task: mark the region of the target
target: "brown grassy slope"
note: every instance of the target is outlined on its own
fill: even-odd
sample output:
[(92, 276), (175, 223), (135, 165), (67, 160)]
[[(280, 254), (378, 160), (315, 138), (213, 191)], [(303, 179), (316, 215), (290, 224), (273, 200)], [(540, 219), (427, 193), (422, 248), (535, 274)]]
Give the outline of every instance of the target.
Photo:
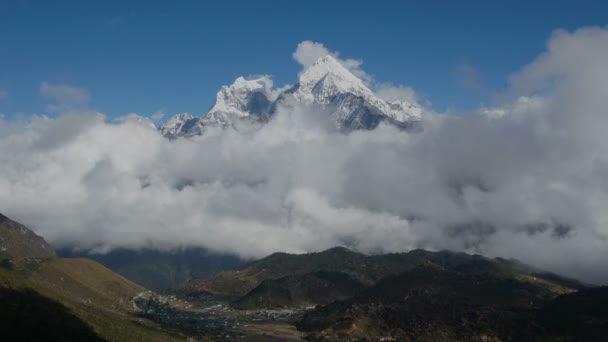
[(0, 259), (9, 258), (13, 259), (32, 258), (47, 258), (54, 257), (55, 253), (52, 247), (41, 237), (37, 235), (26, 227), (21, 224), (10, 219), (0, 213)]
[(158, 326), (148, 321), (132, 316), (133, 308), (129, 299), (144, 289), (95, 262), (87, 259), (69, 259), (55, 258), (45, 260), (28, 260), (19, 262), (13, 270), (0, 269), (0, 287), (14, 289), (30, 289), (41, 295), (64, 305), (77, 317), (91, 326), (94, 332), (104, 339), (111, 341), (178, 341), (179, 337), (165, 332)]

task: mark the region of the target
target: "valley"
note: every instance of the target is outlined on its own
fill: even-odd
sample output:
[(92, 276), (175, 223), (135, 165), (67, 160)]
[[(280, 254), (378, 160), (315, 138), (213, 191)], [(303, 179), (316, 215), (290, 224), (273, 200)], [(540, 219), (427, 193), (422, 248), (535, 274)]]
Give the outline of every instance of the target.
[(144, 288), (90, 259), (57, 257), (45, 241), (23, 225), (3, 216), (0, 226), (0, 241), (21, 246), (18, 250), (5, 248), (0, 265), (0, 316), (5, 318), (1, 326), (5, 335), (20, 339), (35, 339), (33, 325), (45, 326), (51, 341), (65, 341), (67, 336), (79, 336), (82, 340), (117, 341), (376, 341), (575, 341), (582, 335), (586, 341), (601, 341), (608, 333), (608, 288), (598, 287), (533, 268), (516, 261), (447, 251), (436, 252), (419, 250), (402, 253), (367, 255), (339, 247), (320, 252), (304, 254), (277, 253), (248, 263), (235, 270), (227, 270), (193, 279), (176, 287), (157, 292)]
[(159, 323), (163, 326), (182, 331), (194, 338), (228, 341), (239, 340), (272, 341), (296, 341), (301, 339), (302, 333), (296, 329), (294, 324), (307, 312), (315, 308), (310, 306), (302, 306), (285, 309), (270, 309), (240, 310), (233, 307), (231, 298), (201, 295), (196, 298), (187, 298), (170, 295), (162, 295), (145, 293), (134, 298), (133, 302), (137, 308), (139, 316), (144, 317)]

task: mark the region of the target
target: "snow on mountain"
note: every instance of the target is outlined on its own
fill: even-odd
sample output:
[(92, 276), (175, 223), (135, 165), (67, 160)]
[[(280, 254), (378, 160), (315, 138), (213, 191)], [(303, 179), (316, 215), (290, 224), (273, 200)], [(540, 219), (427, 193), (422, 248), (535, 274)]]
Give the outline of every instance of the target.
[(363, 82), (337, 61), (334, 57), (328, 55), (316, 61), (300, 75), (296, 91), (294, 92), (294, 96), (304, 102), (310, 101), (322, 104), (327, 104), (332, 96), (341, 93), (341, 94), (350, 93), (357, 96), (375, 96)]
[(239, 120), (249, 120), (257, 122), (267, 122), (275, 112), (278, 104), (287, 105), (289, 97), (293, 102), (308, 105), (320, 105), (327, 108), (337, 128), (346, 131), (361, 129), (374, 129), (381, 121), (393, 124), (402, 129), (417, 127), (422, 111), (416, 104), (405, 101), (387, 101), (375, 95), (362, 80), (357, 77), (332, 56), (328, 55), (318, 60), (299, 75), (298, 83), (278, 96), (275, 101), (272, 95), (272, 82), (268, 77), (264, 76), (253, 79), (237, 78), (231, 86), (223, 86), (218, 93), (214, 104), (206, 115), (196, 118), (189, 114), (179, 114), (169, 119), (160, 129), (163, 135), (170, 138), (203, 134), (207, 126), (225, 127), (234, 127)]
[(208, 114), (231, 114), (237, 117), (244, 117), (257, 114), (261, 114), (266, 113), (271, 103), (268, 98), (270, 91), (271, 81), (266, 77), (261, 77), (256, 79), (248, 80), (239, 76), (231, 86), (223, 86), (217, 95), (215, 103)]
[(333, 120), (338, 128), (348, 131), (358, 129), (374, 129), (380, 122), (384, 121), (394, 124), (403, 129), (412, 127), (420, 120), (421, 108), (414, 104), (403, 101), (386, 101), (378, 97), (358, 78), (332, 56), (328, 55), (318, 60), (300, 75), (298, 84), (290, 91), (292, 96), (300, 103), (311, 104), (311, 103), (329, 106)]
[(194, 117), (191, 113), (184, 113), (182, 114), (177, 114), (168, 119), (164, 124), (160, 126), (159, 130), (163, 136), (170, 138), (176, 138), (180, 136), (189, 136), (188, 131), (189, 133), (196, 124), (197, 124), (199, 119)]
[(242, 77), (237, 78), (233, 84), (229, 86), (222, 86), (216, 97), (214, 104), (208, 112), (202, 118), (197, 118), (188, 113), (175, 115), (169, 119), (166, 123), (161, 126), (160, 130), (163, 135), (170, 138), (176, 138), (182, 136), (188, 137), (202, 134), (207, 127), (232, 127), (240, 120), (268, 121), (269, 117), (269, 113), (272, 103), (270, 99), (272, 82), (267, 76), (262, 76), (257, 78), (248, 80)]

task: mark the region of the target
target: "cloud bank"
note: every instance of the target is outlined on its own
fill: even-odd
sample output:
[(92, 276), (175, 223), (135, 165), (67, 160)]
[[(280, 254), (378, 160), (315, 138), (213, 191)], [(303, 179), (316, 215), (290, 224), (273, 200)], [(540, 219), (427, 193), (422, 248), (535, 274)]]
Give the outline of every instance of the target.
[[(511, 77), (513, 103), (459, 117), (429, 113), (424, 116), (424, 132), (407, 134), (388, 126), (344, 135), (327, 129), (326, 113), (311, 107), (282, 108), (269, 124), (240, 133), (231, 130), (210, 132), (200, 137), (168, 141), (145, 121), (129, 118), (108, 123), (101, 114), (68, 113), (55, 119), (36, 117), (25, 128), (0, 137), (0, 207), (4, 213), (34, 228), (56, 246), (77, 246), (104, 252), (116, 247), (173, 249), (182, 246), (200, 246), (245, 257), (260, 257), (275, 251), (306, 252), (344, 245), (367, 253), (405, 251), (415, 248), (463, 250), (493, 256), (514, 257), (533, 265), (593, 282), (608, 282), (605, 261), (608, 257), (608, 136), (605, 132), (608, 122), (608, 29), (588, 28), (572, 32), (558, 31), (549, 39), (546, 52)], [(297, 53), (303, 64), (308, 63), (299, 45)]]

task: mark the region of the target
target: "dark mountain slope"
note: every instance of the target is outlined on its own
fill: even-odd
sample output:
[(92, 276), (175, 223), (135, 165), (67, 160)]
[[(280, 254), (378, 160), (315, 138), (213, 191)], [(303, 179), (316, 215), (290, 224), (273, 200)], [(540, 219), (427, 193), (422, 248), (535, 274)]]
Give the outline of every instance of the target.
[[(249, 263), (239, 270), (221, 272), (211, 277), (197, 279), (176, 288), (177, 292), (189, 295), (195, 295), (201, 293), (209, 293), (218, 295), (243, 296), (259, 285), (265, 279), (276, 279), (292, 275), (300, 275), (317, 271), (342, 272), (354, 275), (361, 275), (361, 279), (365, 279), (367, 271), (375, 266), (367, 262), (367, 256), (341, 247), (337, 247), (319, 253), (299, 254), (275, 253), (265, 258)], [(369, 272), (376, 274), (375, 270)]]
[(310, 338), (335, 340), (350, 338), (359, 338), (365, 340), (377, 340), (384, 337), (400, 341), (517, 341), (528, 340), (542, 331), (541, 327), (534, 322), (535, 309), (555, 296), (549, 290), (533, 284), (512, 279), (505, 279), (486, 272), (466, 274), (457, 272), (448, 271), (430, 262), (426, 262), (406, 272), (388, 277), (372, 287), (345, 301), (332, 303), (305, 315), (298, 325), (299, 329), (312, 333)]
[(43, 296), (31, 289), (13, 289), (0, 287), (0, 332), (0, 336), (7, 341), (55, 341), (59, 342), (68, 341), (105, 341), (96, 334), (91, 327), (76, 316), (65, 306), (53, 300)]
[(546, 326), (548, 339), (550, 338), (561, 341), (608, 341), (608, 287), (599, 287), (561, 296), (552, 301), (542, 308), (539, 314), (539, 320), (541, 325)]
[(516, 279), (536, 284), (548, 288), (557, 295), (567, 292), (571, 288), (584, 288), (585, 286), (579, 282), (552, 274), (530, 273), (526, 270), (514, 266), (513, 262), (503, 259), (492, 259), (477, 255), (472, 255), (447, 251), (433, 252), (421, 250), (415, 250), (405, 253), (398, 253), (369, 256), (339, 247), (322, 252), (296, 255), (283, 253), (276, 253), (247, 265), (238, 271), (221, 272), (211, 277), (196, 279), (187, 284), (178, 287), (175, 291), (189, 295), (195, 295), (201, 293), (206, 293), (235, 296), (243, 296), (253, 290), (265, 280), (277, 279), (288, 276), (301, 275), (318, 271), (335, 272), (343, 272), (359, 279), (362, 283), (371, 285), (389, 275), (408, 271), (421, 264), (430, 261), (448, 270), (465, 273), (475, 273), (486, 272), (502, 278)]
[(287, 308), (301, 305), (326, 304), (338, 300), (343, 300), (351, 297), (360, 291), (366, 288), (366, 284), (363, 283), (358, 279), (346, 273), (338, 272), (317, 271), (316, 272), (299, 275), (294, 275), (276, 279), (269, 279), (265, 280), (258, 286), (243, 297), (236, 301), (233, 306), (239, 309), (252, 309), (265, 308), (274, 309)]

